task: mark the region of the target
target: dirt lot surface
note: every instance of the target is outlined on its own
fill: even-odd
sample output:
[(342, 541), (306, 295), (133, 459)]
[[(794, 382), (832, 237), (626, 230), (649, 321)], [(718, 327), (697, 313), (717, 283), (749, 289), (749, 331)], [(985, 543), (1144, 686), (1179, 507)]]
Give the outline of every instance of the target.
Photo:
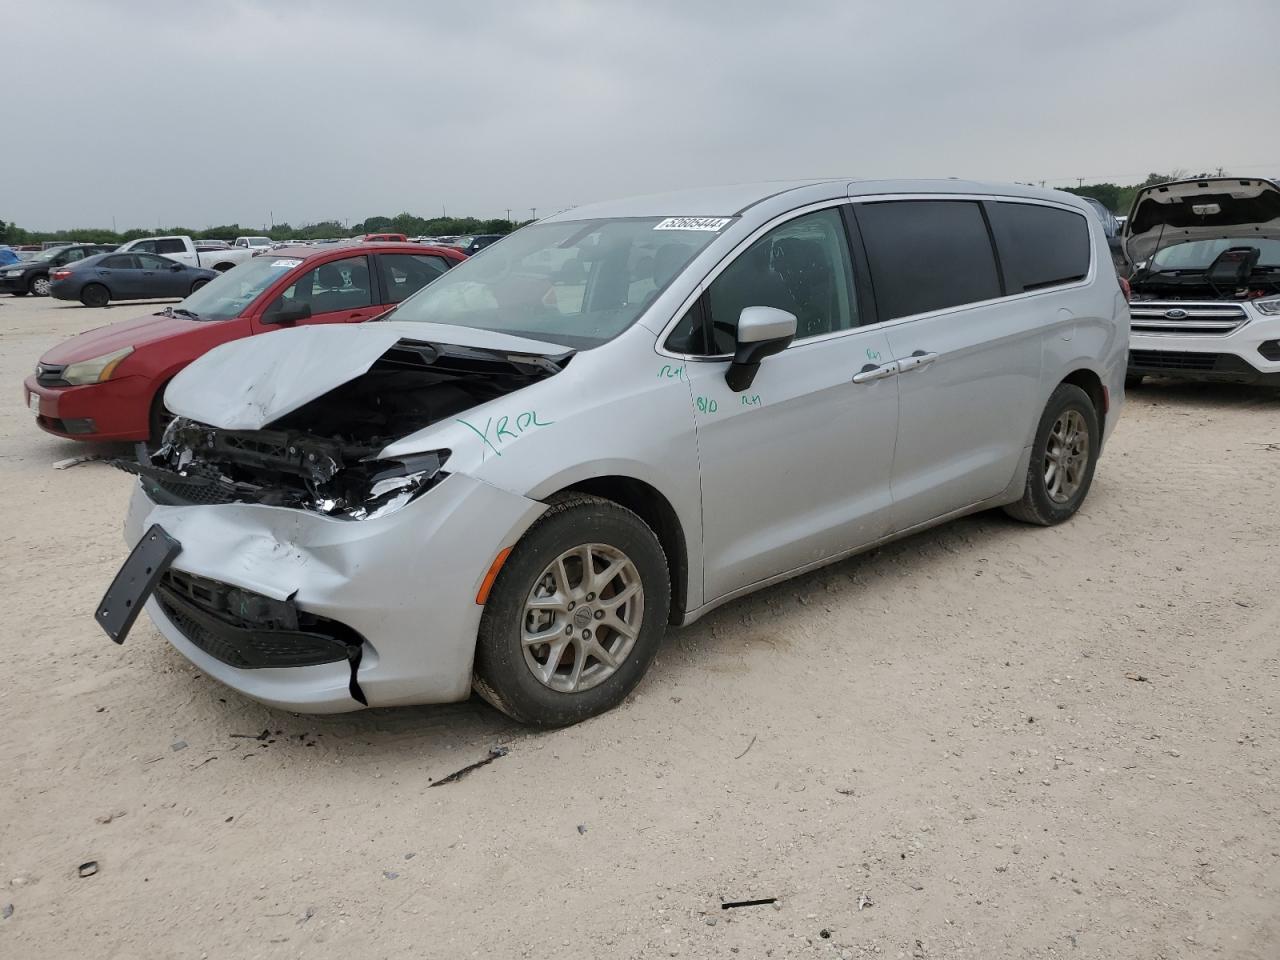
[[(1114, 958), (1280, 958), (1280, 686), (1280, 486), (1280, 395), (1241, 387), (1150, 386), (1132, 396), (1082, 514), (1059, 529), (1034, 529), (982, 514), (768, 590), (672, 634), (652, 673), (621, 709), (567, 731), (531, 734), (479, 703), (312, 718), (265, 709), (201, 676), (143, 620), (122, 649), (106, 641), (91, 613), (125, 553), (119, 534), (131, 478), (98, 462), (54, 471), (55, 460), (101, 450), (55, 439), (36, 429), (19, 385), (43, 350), (72, 333), (151, 309), (0, 298), (0, 485), (5, 497), (0, 563), (0, 956), (11, 958), (721, 957)], [(430, 784), (500, 745), (510, 753), (448, 786)], [(761, 898), (777, 903), (724, 910), (721, 902)], [(80, 879), (76, 866), (93, 859), (97, 875)]]

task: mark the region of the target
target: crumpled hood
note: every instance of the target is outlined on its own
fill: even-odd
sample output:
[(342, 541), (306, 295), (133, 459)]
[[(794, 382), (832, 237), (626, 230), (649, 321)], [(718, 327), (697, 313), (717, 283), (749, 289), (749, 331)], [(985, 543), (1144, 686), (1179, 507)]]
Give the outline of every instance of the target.
[(1149, 259), (1156, 249), (1190, 241), (1230, 237), (1270, 239), (1280, 239), (1280, 188), (1270, 180), (1223, 177), (1178, 181), (1144, 188), (1136, 197), (1123, 233), (1125, 252), (1133, 263)]
[(563, 354), (570, 348), (484, 330), (449, 325), (409, 322), (377, 322), (351, 325), (315, 325), (282, 330), (229, 342), (213, 349), (177, 374), (166, 389), (164, 403), (173, 414), (229, 430), (256, 430), (322, 396), (337, 387), (367, 372), (377, 359), (401, 340), (551, 356)]

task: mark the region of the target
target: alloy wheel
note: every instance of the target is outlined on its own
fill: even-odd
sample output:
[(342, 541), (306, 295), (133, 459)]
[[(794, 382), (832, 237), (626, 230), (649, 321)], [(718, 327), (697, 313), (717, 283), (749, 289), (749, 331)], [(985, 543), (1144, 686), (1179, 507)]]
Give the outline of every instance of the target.
[(42, 276), (35, 279), (32, 283), (31, 288), (31, 292), (37, 296), (48, 296), (50, 292), (50, 279), (46, 276)]
[(1051, 500), (1057, 503), (1064, 503), (1070, 500), (1079, 490), (1085, 475), (1090, 456), (1089, 429), (1084, 417), (1078, 410), (1069, 409), (1062, 412), (1055, 421), (1048, 437), (1045, 450), (1044, 471), (1045, 488)]
[(623, 551), (606, 544), (593, 543), (576, 546), (562, 553), (540, 573), (525, 603), (521, 627), (522, 646), (526, 665), (541, 684), (561, 693), (576, 693), (596, 686), (615, 674), (631, 653), (642, 626), (644, 602), (643, 586), (637, 566)]

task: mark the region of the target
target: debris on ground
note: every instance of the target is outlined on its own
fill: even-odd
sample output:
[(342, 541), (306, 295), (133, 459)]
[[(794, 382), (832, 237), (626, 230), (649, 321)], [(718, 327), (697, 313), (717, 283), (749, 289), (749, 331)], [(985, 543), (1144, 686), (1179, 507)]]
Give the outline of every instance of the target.
[(1147, 676), (1137, 673), (1129, 672), (1124, 675), (1126, 679), (1137, 682), (1150, 682)]
[(8, 919), (14, 914), (14, 905), (11, 903), (6, 903), (0, 910), (0, 919)]
[(57, 461), (52, 464), (53, 469), (58, 470), (64, 470), (79, 464), (88, 462), (101, 461), (107, 459), (104, 455), (86, 455), (84, 456), (72, 457)]
[(87, 878), (96, 874), (99, 869), (98, 861), (88, 861), (79, 865), (78, 870), (78, 876), (81, 878)]
[(383, 871), (383, 875), (386, 879), (390, 880), (394, 880), (399, 877), (399, 873), (392, 871), (387, 870)]
[(577, 830), (580, 835), (584, 835), (587, 831), (587, 827), (582, 824), (577, 825)]
[(859, 896), (857, 903), (858, 909), (860, 911), (868, 907), (874, 906), (874, 903), (870, 897), (864, 893)]
[(309, 906), (302, 917), (298, 921), (298, 925), (304, 924), (315, 915), (315, 908)]
[(756, 741), (757, 737), (754, 734), (750, 742), (741, 754), (737, 755), (734, 760), (741, 759), (749, 751)]
[(487, 765), (495, 760), (508, 754), (509, 748), (502, 746), (491, 749), (487, 757), (464, 767), (441, 779), (428, 784), (429, 788), (458, 781), (476, 769)]
[(121, 810), (95, 817), (97, 823), (105, 825), (110, 823), (114, 820), (124, 817), (127, 811)]
[(758, 899), (726, 902), (722, 902), (721, 909), (728, 909), (763, 905), (776, 904), (777, 898), (775, 897)]
[(843, 796), (852, 796), (856, 793), (853, 787), (838, 787), (834, 789), (836, 793)]
[(186, 741), (180, 740), (171, 744), (171, 751), (177, 752), (185, 749), (189, 746)]
[(229, 735), (232, 738), (248, 739), (261, 741), (266, 740), (270, 734), (269, 730), (265, 729), (259, 734), (249, 734), (233, 733)]

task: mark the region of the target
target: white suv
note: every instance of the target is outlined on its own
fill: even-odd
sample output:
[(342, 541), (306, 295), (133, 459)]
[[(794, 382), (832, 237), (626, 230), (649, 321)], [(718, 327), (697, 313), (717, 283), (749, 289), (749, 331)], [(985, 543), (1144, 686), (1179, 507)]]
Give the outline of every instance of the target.
[(1280, 188), (1270, 180), (1221, 177), (1171, 182), (1146, 188), (1138, 194), (1124, 230), (1125, 251), (1136, 267), (1131, 282), (1131, 341), (1126, 382), (1133, 387), (1148, 375), (1280, 385)]

